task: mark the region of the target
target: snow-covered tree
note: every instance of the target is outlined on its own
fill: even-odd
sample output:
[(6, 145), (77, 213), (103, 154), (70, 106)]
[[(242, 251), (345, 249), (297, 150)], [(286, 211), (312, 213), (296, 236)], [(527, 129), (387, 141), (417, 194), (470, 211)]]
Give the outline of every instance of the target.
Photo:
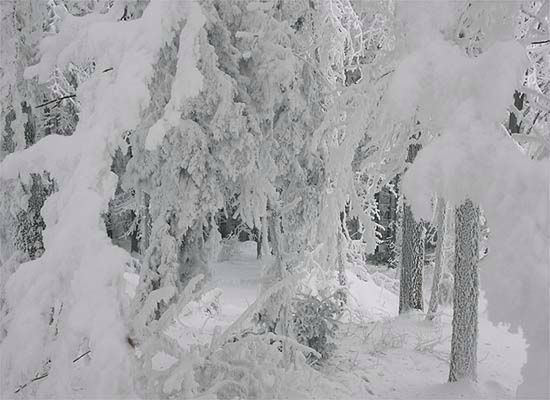
[[(517, 285), (517, 280), (510, 276), (516, 264), (528, 265), (534, 279), (529, 284), (523, 269), (517, 277), (537, 293), (548, 276), (541, 264), (544, 257), (542, 247), (534, 243), (527, 249), (520, 237), (529, 232), (537, 238), (547, 237), (547, 230), (536, 224), (539, 228), (533, 228), (529, 222), (547, 218), (547, 206), (541, 199), (542, 194), (537, 185), (544, 186), (548, 179), (545, 162), (531, 162), (502, 129), (501, 122), (508, 117), (506, 110), (512, 102), (514, 91), (521, 82), (528, 64), (524, 48), (514, 40), (514, 19), (519, 3), (507, 3), (505, 7), (491, 9), (491, 18), (483, 19), (483, 30), (492, 34), (484, 36), (482, 52), (470, 60), (454, 46), (431, 40), (434, 47), (408, 59), (409, 73), (413, 67), (424, 71), (420, 76), (428, 77), (433, 84), (423, 87), (422, 83), (413, 92), (420, 96), (396, 103), (413, 113), (416, 102), (420, 97), (432, 116), (431, 122), (443, 135), (421, 151), (404, 179), (405, 194), (414, 198), (409, 197), (416, 215), (427, 217), (431, 215), (430, 204), (434, 192), (455, 204), (460, 204), (467, 198), (484, 209), (491, 231), (489, 242), (489, 255), (484, 258), (481, 283), (490, 300), (489, 315), (501, 309), (501, 319), (504, 313), (493, 289), (510, 281)], [(547, 368), (546, 361), (542, 362), (541, 353), (548, 354), (548, 347), (539, 339), (547, 333), (537, 338), (532, 335), (529, 360), (525, 367), (525, 379), (533, 383), (519, 392), (541, 395), (546, 389), (535, 382), (541, 371)], [(523, 318), (523, 328), (530, 331), (548, 332), (534, 327), (540, 323)], [(448, 85), (456, 80), (450, 76), (467, 73), (471, 81)], [(401, 77), (409, 81), (426, 82), (421, 78), (413, 78), (405, 72)], [(507, 308), (508, 318), (514, 319), (516, 304)], [(441, 101), (444, 92), (456, 93), (450, 101)], [(479, 2), (475, 7), (491, 7), (495, 4)], [(522, 205), (517, 204), (515, 198), (522, 198)], [(507, 273), (498, 272), (505, 265)], [(405, 80), (394, 88), (403, 87)], [(517, 221), (525, 221), (520, 228)], [(433, 60), (435, 68), (428, 67)], [(541, 301), (545, 296), (535, 295)], [(497, 60), (507, 60), (499, 65)], [(479, 174), (481, 164), (484, 174)], [(507, 188), (505, 197), (502, 188)]]
[[(124, 135), (138, 125), (140, 111), (149, 101), (146, 83), (159, 50), (167, 40), (166, 35), (186, 17), (186, 5), (181, 3), (153, 2), (138, 21), (118, 22), (122, 14), (121, 3), (116, 3), (102, 12), (76, 16), (64, 12), (58, 33), (42, 40), (40, 63), (24, 71), (26, 77), (38, 76), (41, 82), (47, 82), (57, 68), (61, 70), (69, 64), (86, 65), (90, 59), (96, 64), (95, 72), (76, 89), (81, 105), (78, 123), (72, 136), (49, 135), (24, 151), (6, 157), (0, 169), (2, 180), (48, 170), (60, 189), (48, 198), (42, 210), (46, 227), (44, 231), (45, 251), (39, 259), (21, 265), (11, 277), (6, 287), (7, 317), (2, 321), (7, 335), (2, 342), (2, 392), (9, 396), (21, 385), (26, 386), (19, 391), (24, 395), (73, 397), (76, 390), (83, 390), (87, 396), (108, 396), (133, 395), (131, 368), (131, 349), (126, 340), (128, 333), (128, 315), (122, 274), (131, 261), (128, 254), (111, 244), (101, 218), (116, 188), (116, 178), (110, 169), (115, 148), (125, 145)], [(47, 378), (28, 384), (37, 375), (47, 374)], [(26, 343), (23, 351), (16, 343)], [(94, 356), (79, 357), (86, 353)]]

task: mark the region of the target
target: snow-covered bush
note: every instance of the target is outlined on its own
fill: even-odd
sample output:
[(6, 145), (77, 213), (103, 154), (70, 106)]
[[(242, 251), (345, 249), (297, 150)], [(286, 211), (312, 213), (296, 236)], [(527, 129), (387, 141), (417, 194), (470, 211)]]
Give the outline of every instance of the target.
[[(155, 311), (155, 303), (160, 303), (171, 295), (165, 290), (153, 290), (144, 307), (134, 319), (131, 341), (136, 347), (136, 376), (138, 389), (146, 398), (170, 398), (176, 396), (187, 398), (207, 397), (228, 398), (283, 398), (289, 382), (296, 373), (305, 373), (312, 368), (306, 361), (310, 354), (317, 358), (322, 357), (316, 351), (284, 335), (254, 329), (253, 316), (269, 302), (270, 298), (282, 290), (292, 288), (292, 282), (288, 280), (269, 289), (244, 312), (241, 317), (223, 332), (215, 330), (210, 343), (198, 340), (193, 335), (193, 327), (183, 328), (191, 330), (190, 337), (175, 339), (167, 330), (176, 317), (176, 324), (187, 321), (197, 326), (202, 325), (201, 319), (209, 318), (218, 307), (219, 290), (198, 289), (201, 276), (197, 276), (190, 281), (177, 301), (169, 306), (159, 319), (144, 324)], [(154, 359), (163, 353), (169, 355), (172, 362), (166, 368), (154, 368)]]
[(292, 312), (293, 316), (293, 329), (297, 341), (317, 351), (320, 355), (322, 360), (327, 360), (336, 348), (334, 341), (339, 326), (338, 319), (342, 312), (342, 307), (340, 299), (340, 291), (331, 296), (321, 299), (315, 296), (309, 295), (298, 296), (293, 302)]
[(304, 374), (305, 370), (311, 368), (306, 361), (306, 355), (311, 354), (320, 357), (317, 353), (287, 337), (271, 333), (263, 334), (257, 334), (250, 332), (245, 332), (240, 335), (235, 335), (227, 342), (206, 356), (195, 374), (197, 381), (202, 385), (204, 392), (200, 395), (216, 395), (221, 399), (239, 398), (252, 399), (274, 399), (284, 397), (288, 389), (288, 384), (294, 374)]

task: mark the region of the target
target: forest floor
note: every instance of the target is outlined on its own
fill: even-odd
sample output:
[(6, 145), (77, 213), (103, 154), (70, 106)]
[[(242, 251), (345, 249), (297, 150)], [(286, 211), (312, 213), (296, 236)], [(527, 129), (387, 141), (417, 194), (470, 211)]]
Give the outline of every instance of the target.
[[(470, 399), (487, 398), (498, 399), (515, 398), (516, 387), (521, 383), (521, 368), (526, 359), (525, 343), (521, 333), (510, 333), (505, 326), (495, 326), (486, 319), (484, 299), (481, 295), (478, 348), (478, 384), (447, 383), (451, 335), (452, 310), (445, 308), (441, 309), (433, 321), (427, 321), (421, 312), (398, 316), (398, 282), (393, 271), (384, 271), (384, 267), (356, 266), (347, 274), (350, 293), (349, 312), (344, 318), (336, 339), (337, 349), (333, 357), (320, 368), (322, 379), (310, 384), (309, 397), (323, 399), (327, 398), (433, 399)], [(210, 287), (220, 289), (219, 298), (220, 310), (213, 315), (190, 311), (179, 317), (170, 333), (183, 347), (196, 342), (208, 343), (216, 329), (223, 329), (236, 320), (256, 298), (260, 282), (261, 266), (256, 257), (255, 242), (239, 243), (237, 249), (224, 260), (214, 264)], [(155, 368), (162, 369), (172, 363), (165, 357), (160, 357)], [(427, 267), (426, 282), (431, 282), (431, 270)], [(289, 398), (294, 398), (296, 392), (289, 388)], [(197, 310), (205, 306), (197, 304)]]
[[(361, 274), (361, 280), (354, 274), (347, 274), (351, 293), (361, 299), (353, 304), (363, 316), (362, 320), (350, 322), (340, 330), (337, 352), (322, 371), (326, 376), (348, 388), (348, 398), (418, 399), (472, 399), (485, 398), (498, 399), (515, 398), (516, 387), (521, 383), (521, 368), (526, 359), (525, 342), (521, 333), (511, 333), (504, 325), (494, 326), (487, 318), (485, 301), (482, 296), (479, 304), (478, 373), (478, 384), (448, 383), (451, 340), (452, 308), (442, 307), (433, 321), (427, 321), (424, 313), (419, 312), (398, 316), (398, 287), (395, 283), (391, 292), (373, 282), (372, 275)], [(432, 271), (427, 265), (424, 287), (431, 287)], [(429, 291), (424, 297), (429, 300)]]

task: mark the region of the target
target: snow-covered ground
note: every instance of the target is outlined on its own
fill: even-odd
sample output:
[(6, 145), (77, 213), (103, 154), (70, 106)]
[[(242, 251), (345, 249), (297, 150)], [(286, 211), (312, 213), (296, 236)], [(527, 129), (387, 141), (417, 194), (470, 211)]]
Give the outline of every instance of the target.
[[(398, 317), (398, 298), (393, 271), (385, 275), (379, 272), (371, 273), (375, 267), (360, 269), (356, 268), (347, 274), (350, 294), (349, 311), (344, 317), (337, 337), (337, 353), (319, 370), (322, 375), (317, 388), (311, 391), (311, 397), (320, 398), (445, 399), (514, 398), (516, 389), (521, 382), (520, 370), (526, 359), (525, 343), (521, 333), (512, 334), (503, 326), (494, 326), (485, 316), (485, 300), (481, 298), (478, 349), (478, 384), (472, 385), (447, 383), (450, 346), (452, 313), (450, 309), (442, 309), (434, 321), (426, 321), (423, 313), (414, 313)], [(177, 320), (169, 334), (177, 339), (183, 347), (193, 343), (208, 343), (216, 329), (222, 329), (230, 325), (257, 297), (262, 267), (256, 257), (255, 242), (240, 243), (230, 259), (212, 264), (213, 274), (209, 286), (212, 290), (204, 302), (193, 304)], [(169, 357), (157, 357), (156, 368), (161, 369), (171, 364)], [(209, 301), (217, 298), (221, 308), (212, 311)]]
[[(525, 342), (521, 333), (513, 334), (504, 326), (495, 326), (486, 318), (486, 301), (481, 296), (478, 347), (478, 383), (474, 385), (448, 383), (452, 312), (449, 308), (441, 309), (435, 321), (426, 321), (424, 313), (413, 313), (398, 317), (398, 299), (397, 286), (387, 279), (380, 279), (376, 274), (361, 273), (361, 280), (355, 273), (348, 273), (348, 280), (353, 298), (350, 304), (354, 316), (363, 316), (364, 320), (355, 320), (343, 326), (339, 334), (338, 349), (335, 355), (323, 369), (324, 376), (342, 384), (349, 398), (440, 399), (515, 398), (516, 388), (521, 382), (521, 368), (526, 359)], [(427, 268), (427, 282), (431, 282), (431, 270)], [(387, 275), (394, 275), (393, 271)]]
[(478, 352), (478, 384), (470, 386), (446, 383), (449, 371), (448, 361), (450, 349), (451, 325), (452, 315), (446, 310), (436, 322), (426, 322), (423, 314), (413, 314), (357, 324), (350, 324), (341, 329), (337, 352), (324, 369), (325, 375), (339, 382), (344, 382), (349, 391), (348, 396), (352, 398), (400, 398), (404, 399), (419, 398), (447, 399), (462, 398), (515, 398), (515, 391), (521, 380), (520, 370), (526, 358), (522, 336), (508, 333), (503, 327), (495, 327), (484, 318), (480, 322), (480, 338)]

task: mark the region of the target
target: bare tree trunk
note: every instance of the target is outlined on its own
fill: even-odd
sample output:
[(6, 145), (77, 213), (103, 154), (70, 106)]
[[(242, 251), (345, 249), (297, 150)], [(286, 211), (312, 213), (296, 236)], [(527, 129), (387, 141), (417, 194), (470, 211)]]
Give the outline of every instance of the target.
[(478, 271), (479, 251), (479, 209), (473, 203), (468, 199), (456, 209), (456, 220), (455, 224), (456, 236), (455, 246), (456, 250), (455, 259), (455, 269), (451, 352), (449, 382), (453, 382), (463, 379), (469, 379), (475, 381), (477, 377), (477, 361), (478, 309), (479, 285)]
[(442, 271), (443, 249), (443, 242), (445, 234), (445, 211), (446, 205), (443, 198), (438, 198), (436, 208), (436, 221), (435, 221), (437, 232), (437, 240), (435, 254), (435, 261), (432, 288), (428, 311), (426, 318), (431, 321), (434, 317), (439, 303), (439, 287)]
[[(416, 223), (410, 207), (404, 198), (403, 208), (401, 266), (399, 313), (405, 312), (411, 309), (423, 310), (422, 277), (424, 258), (424, 227), (422, 223)], [(420, 144), (410, 144), (407, 162), (411, 164), (420, 148)]]

